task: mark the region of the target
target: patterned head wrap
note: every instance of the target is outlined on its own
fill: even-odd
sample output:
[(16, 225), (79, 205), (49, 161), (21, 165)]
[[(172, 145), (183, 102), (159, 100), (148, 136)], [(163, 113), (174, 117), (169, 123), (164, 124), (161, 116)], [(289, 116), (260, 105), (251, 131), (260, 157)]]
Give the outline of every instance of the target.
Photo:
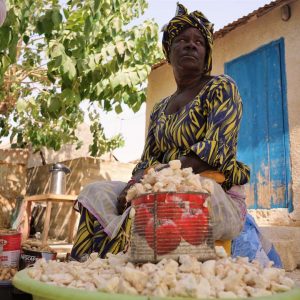
[(182, 31), (190, 27), (198, 28), (206, 41), (207, 48), (206, 49), (206, 59), (204, 69), (204, 74), (209, 75), (212, 68), (212, 58), (213, 36), (213, 25), (200, 11), (195, 11), (189, 14), (186, 8), (181, 4), (177, 3), (177, 9), (175, 17), (171, 19), (169, 23), (162, 28), (163, 34), (162, 44), (164, 53), (169, 62), (169, 56), (171, 45), (175, 37), (179, 35)]

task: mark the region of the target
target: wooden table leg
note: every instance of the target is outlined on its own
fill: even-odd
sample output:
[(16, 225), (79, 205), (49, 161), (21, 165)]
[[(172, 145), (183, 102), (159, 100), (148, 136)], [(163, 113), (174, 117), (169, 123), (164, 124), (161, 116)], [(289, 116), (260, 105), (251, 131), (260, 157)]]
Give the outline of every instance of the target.
[(26, 200), (26, 215), (24, 219), (24, 223), (22, 236), (22, 240), (24, 241), (28, 239), (30, 234), (30, 228), (31, 212), (32, 202)]
[(74, 208), (72, 206), (72, 210), (71, 213), (69, 226), (68, 239), (68, 243), (72, 243), (73, 241), (74, 228), (76, 220), (76, 212)]
[(51, 201), (47, 201), (47, 204), (45, 217), (44, 226), (42, 234), (42, 245), (45, 246), (47, 244), (49, 228), (50, 226), (50, 219), (51, 215), (52, 203)]

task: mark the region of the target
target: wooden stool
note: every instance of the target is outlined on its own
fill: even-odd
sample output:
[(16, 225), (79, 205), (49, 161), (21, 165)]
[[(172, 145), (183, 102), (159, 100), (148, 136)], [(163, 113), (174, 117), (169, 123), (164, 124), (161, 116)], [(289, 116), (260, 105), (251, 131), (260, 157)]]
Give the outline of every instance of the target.
[[(62, 202), (65, 203), (74, 204), (77, 198), (77, 195), (53, 194), (42, 194), (38, 195), (29, 196), (25, 197), (26, 202), (26, 208), (28, 227), (30, 223), (32, 202), (46, 202), (46, 211), (45, 215), (44, 226), (42, 234), (42, 243), (44, 246), (47, 242), (50, 224), (51, 211), (52, 207), (52, 203), (58, 203)], [(72, 209), (69, 225), (68, 238), (68, 242), (72, 244), (74, 228), (76, 219), (76, 213), (74, 209)], [(29, 229), (28, 229), (26, 234), (27, 238), (29, 234)]]

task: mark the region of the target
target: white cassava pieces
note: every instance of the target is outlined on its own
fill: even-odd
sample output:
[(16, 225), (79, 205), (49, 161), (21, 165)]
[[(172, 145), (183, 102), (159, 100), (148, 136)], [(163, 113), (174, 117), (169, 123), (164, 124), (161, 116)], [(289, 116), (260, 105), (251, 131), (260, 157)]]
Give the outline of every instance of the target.
[(95, 252), (85, 263), (73, 262), (64, 263), (52, 261), (39, 260), (32, 268), (28, 269), (28, 275), (32, 278), (53, 285), (65, 287), (84, 289), (91, 291), (100, 291), (110, 293), (115, 293), (164, 297), (169, 296), (191, 297), (196, 298), (226, 298), (266, 296), (289, 290), (295, 285), (292, 279), (286, 277), (283, 269), (274, 268), (270, 266), (263, 269), (257, 261), (250, 263), (247, 258), (228, 258), (223, 248), (217, 247), (218, 260), (209, 260), (203, 263), (188, 255), (180, 256), (179, 263), (171, 259), (164, 259), (157, 264), (147, 263), (137, 266), (128, 261), (128, 256), (123, 254), (114, 255), (110, 254), (107, 259), (100, 259)]

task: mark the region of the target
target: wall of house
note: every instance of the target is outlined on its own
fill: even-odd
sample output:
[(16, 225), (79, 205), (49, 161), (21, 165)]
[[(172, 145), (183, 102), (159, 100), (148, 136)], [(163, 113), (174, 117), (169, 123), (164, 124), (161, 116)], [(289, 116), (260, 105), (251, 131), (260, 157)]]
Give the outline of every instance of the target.
[(151, 71), (148, 80), (147, 96), (146, 115), (146, 130), (148, 127), (149, 117), (154, 105), (161, 100), (175, 92), (176, 88), (176, 84), (174, 78), (172, 69), (169, 64), (166, 63)]
[(25, 196), (26, 188), (26, 167), (28, 159), (29, 154), (27, 150), (19, 149), (0, 149), (0, 228), (8, 228), (10, 227), (14, 210), (17, 205), (18, 197), (22, 197)]

